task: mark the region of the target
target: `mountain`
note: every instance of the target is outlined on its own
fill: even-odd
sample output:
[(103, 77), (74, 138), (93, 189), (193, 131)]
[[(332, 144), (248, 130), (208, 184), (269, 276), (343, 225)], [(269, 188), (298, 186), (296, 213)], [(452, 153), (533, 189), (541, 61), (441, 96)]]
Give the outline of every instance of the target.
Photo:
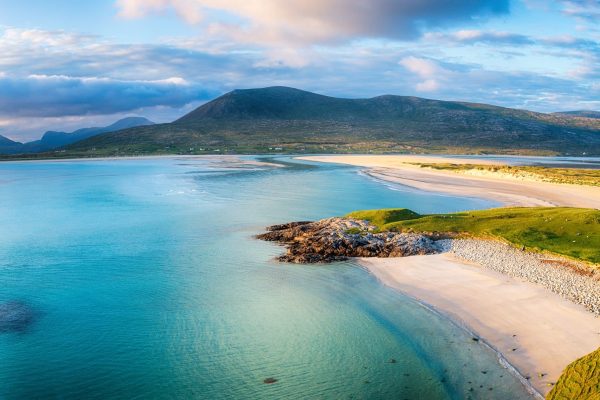
[(271, 87), (260, 89), (235, 90), (203, 105), (173, 123), (139, 127), (98, 135), (66, 147), (66, 156), (126, 155), (145, 154), (197, 154), (286, 152), (291, 153), (403, 152), (494, 153), (600, 155), (600, 120), (580, 117), (575, 118), (558, 114), (546, 114), (482, 104), (387, 95), (366, 99), (334, 98), (287, 87)]
[(103, 133), (114, 132), (125, 129), (141, 126), (146, 126), (155, 124), (148, 119), (141, 117), (127, 117), (116, 122), (111, 125), (104, 127), (83, 128), (70, 133), (53, 131), (47, 131), (40, 140), (30, 142), (23, 144), (17, 142), (18, 146), (6, 147), (5, 149), (0, 142), (0, 153), (8, 153), (12, 154), (19, 153), (30, 153), (47, 151), (68, 145)]
[(553, 113), (555, 114), (567, 116), (589, 118), (600, 119), (600, 111), (586, 110), (578, 110), (574, 111), (570, 111)]
[(0, 136), (0, 153), (10, 153), (14, 150), (12, 149), (17, 149), (21, 147), (23, 145), (22, 143), (13, 141), (1, 135)]

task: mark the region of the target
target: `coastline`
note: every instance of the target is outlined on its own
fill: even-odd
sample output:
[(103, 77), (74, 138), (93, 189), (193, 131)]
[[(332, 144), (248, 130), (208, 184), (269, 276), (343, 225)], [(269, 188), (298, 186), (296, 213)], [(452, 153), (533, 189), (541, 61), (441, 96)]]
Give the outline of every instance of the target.
[[(600, 209), (600, 187), (552, 183), (548, 182), (527, 181), (501, 176), (478, 176), (419, 167), (410, 163), (427, 162), (425, 163), (448, 162), (445, 158), (433, 156), (318, 156), (298, 157), (298, 159), (316, 162), (345, 164), (367, 168), (363, 173), (374, 179), (402, 185), (429, 192), (480, 198), (497, 201), (507, 206), (564, 206)], [(502, 164), (495, 161), (471, 158), (469, 159), (453, 158), (452, 163)]]
[(274, 163), (244, 159), (245, 155), (214, 154), (200, 155), (180, 155), (175, 154), (171, 155), (151, 155), (129, 156), (94, 157), (61, 158), (51, 159), (53, 158), (41, 159), (24, 159), (4, 160), (0, 159), (0, 162), (7, 163), (46, 163), (50, 162), (55, 163), (86, 162), (121, 161), (140, 160), (170, 159), (195, 160), (201, 160), (225, 162), (229, 162), (233, 164), (274, 167), (281, 168), (282, 165)]
[[(413, 299), (425, 307), (448, 318), (454, 324), (464, 329), (495, 352), (500, 363), (516, 375), (535, 397), (541, 398), (550, 392), (566, 367), (574, 361), (600, 348), (600, 322), (597, 298), (600, 284), (597, 276), (577, 276), (576, 268), (565, 274), (560, 259), (542, 259), (540, 255), (526, 252), (503, 253), (503, 243), (483, 240), (471, 240), (471, 244), (456, 248), (452, 245), (441, 254), (390, 258), (357, 258), (357, 263), (368, 271), (382, 283)], [(361, 173), (375, 180), (402, 185), (424, 191), (494, 200), (506, 206), (562, 206), (600, 209), (600, 187), (527, 180), (492, 174), (473, 175), (420, 167), (412, 163), (448, 162), (445, 158), (433, 156), (312, 156), (298, 158), (307, 161), (343, 164), (364, 167)], [(456, 158), (451, 162), (487, 164), (489, 160)], [(532, 262), (539, 255), (540, 260)]]
[(519, 376), (526, 387), (532, 389), (540, 397), (548, 393), (567, 365), (576, 359), (597, 349), (600, 345), (600, 319), (584, 308), (538, 285), (492, 270), (462, 259), (451, 253), (396, 258), (357, 258), (357, 263), (366, 269), (382, 283), (414, 299), (428, 308), (447, 317), (454, 323), (471, 333), (497, 353), (500, 362)]

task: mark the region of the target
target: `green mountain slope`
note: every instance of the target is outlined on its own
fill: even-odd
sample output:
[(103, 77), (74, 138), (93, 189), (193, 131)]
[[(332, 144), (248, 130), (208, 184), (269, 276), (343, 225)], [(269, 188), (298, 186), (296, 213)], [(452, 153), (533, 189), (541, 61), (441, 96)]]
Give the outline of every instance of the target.
[(66, 147), (65, 155), (115, 155), (172, 153), (187, 154), (218, 153), (327, 152), (472, 152), (559, 154), (600, 154), (600, 119), (577, 118), (556, 114), (545, 114), (481, 104), (433, 100), (420, 98), (388, 95), (367, 99), (344, 99), (325, 96), (286, 87), (272, 87), (262, 89), (234, 90), (200, 107), (173, 123), (139, 127), (96, 136)]

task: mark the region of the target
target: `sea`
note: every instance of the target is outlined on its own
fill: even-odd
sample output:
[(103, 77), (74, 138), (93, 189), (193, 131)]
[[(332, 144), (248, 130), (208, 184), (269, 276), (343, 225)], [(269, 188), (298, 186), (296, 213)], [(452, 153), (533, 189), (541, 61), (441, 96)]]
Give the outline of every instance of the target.
[(288, 156), (268, 157), (245, 156), (240, 160), (230, 157), (166, 157), (108, 160), (73, 160), (0, 163), (0, 399), (484, 399), (515, 400), (532, 398), (518, 378), (499, 362), (497, 354), (462, 328), (414, 300), (386, 287), (353, 261), (314, 265), (294, 265), (275, 261), (284, 248), (253, 238), (268, 225), (338, 216), (360, 209), (403, 207), (423, 214), (489, 208), (500, 204), (485, 200), (436, 194), (372, 180), (357, 167), (301, 161)]

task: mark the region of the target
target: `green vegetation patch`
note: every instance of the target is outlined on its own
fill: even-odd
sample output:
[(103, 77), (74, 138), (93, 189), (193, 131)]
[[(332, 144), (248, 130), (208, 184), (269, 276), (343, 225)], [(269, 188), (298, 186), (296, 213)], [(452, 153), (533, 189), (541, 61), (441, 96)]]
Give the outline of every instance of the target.
[(555, 386), (545, 399), (550, 400), (600, 400), (600, 348), (594, 352), (575, 361), (566, 368)]
[(381, 229), (385, 225), (389, 223), (413, 219), (421, 217), (420, 215), (408, 209), (382, 209), (380, 210), (356, 211), (348, 215), (353, 218), (361, 220), (367, 220)]
[(515, 207), (446, 214), (420, 215), (406, 209), (392, 209), (357, 211), (347, 215), (353, 218), (367, 220), (377, 226), (380, 231), (406, 231), (436, 233), (451, 233), (482, 237), (491, 237), (503, 239), (519, 247), (524, 246), (533, 251), (545, 251), (592, 263), (600, 263), (600, 210), (562, 207)]
[(518, 178), (527, 178), (547, 182), (573, 184), (595, 186), (600, 186), (600, 169), (555, 168), (536, 166), (520, 166), (498, 165), (468, 164), (438, 163), (418, 163), (419, 167), (459, 172), (480, 171), (505, 174), (511, 175)]

